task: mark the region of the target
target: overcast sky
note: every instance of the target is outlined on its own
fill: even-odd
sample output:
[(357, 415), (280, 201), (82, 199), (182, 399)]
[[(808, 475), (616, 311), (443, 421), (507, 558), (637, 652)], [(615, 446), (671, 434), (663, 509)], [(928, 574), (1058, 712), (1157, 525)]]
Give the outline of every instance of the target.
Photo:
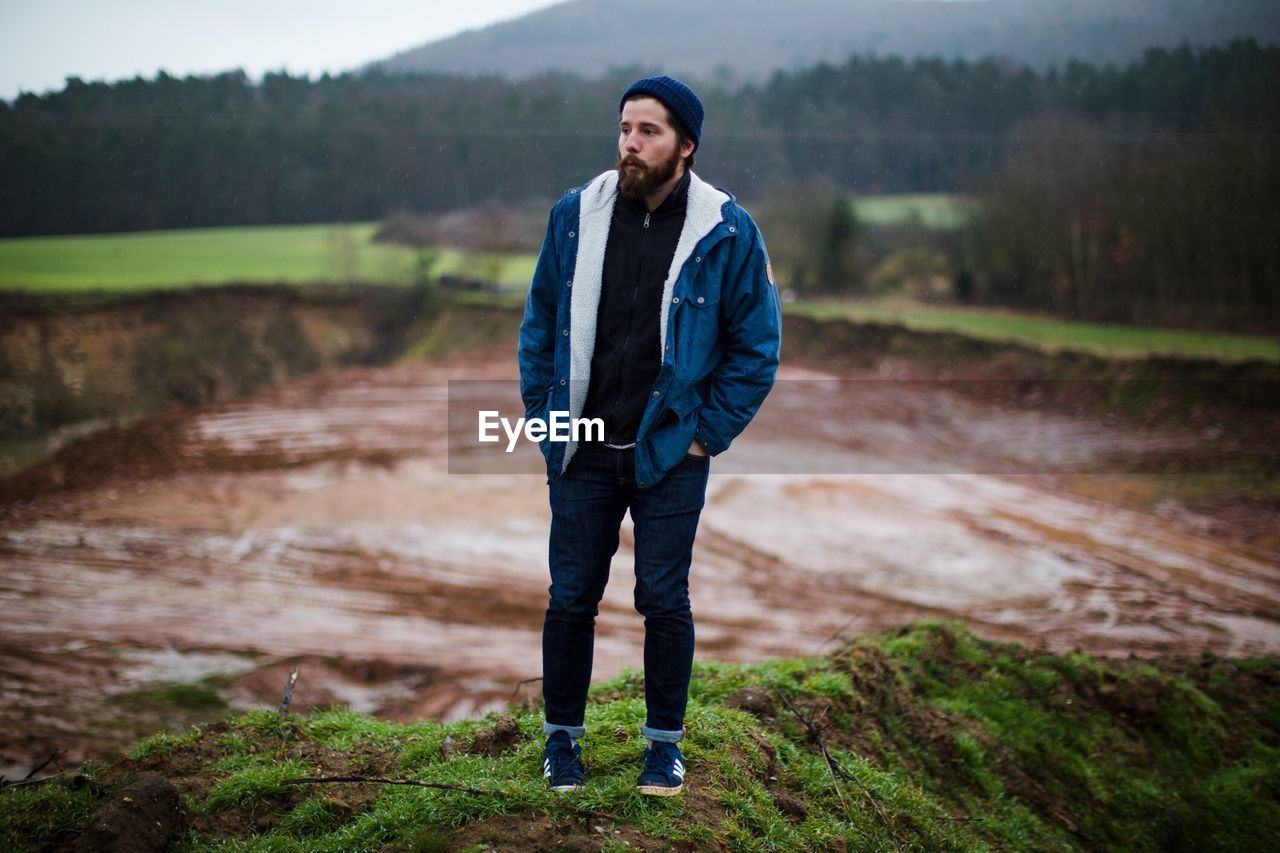
[(213, 73), (239, 67), (256, 79), (265, 71), (286, 69), (293, 74), (343, 71), (422, 43), (552, 5), (558, 0), (453, 0), (449, 3), (418, 0), (181, 0), (0, 0), (0, 98), (11, 101), (21, 91), (43, 92), (62, 88), (66, 76), (78, 76), (86, 80), (152, 77), (162, 69), (175, 76)]

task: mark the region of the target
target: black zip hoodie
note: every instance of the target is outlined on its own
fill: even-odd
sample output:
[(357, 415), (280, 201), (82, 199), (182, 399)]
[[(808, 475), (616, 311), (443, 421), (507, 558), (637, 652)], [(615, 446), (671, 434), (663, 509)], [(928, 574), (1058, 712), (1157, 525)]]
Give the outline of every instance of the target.
[(664, 286), (684, 222), (690, 174), (687, 170), (665, 200), (650, 214), (643, 199), (635, 199), (619, 194), (614, 207), (606, 248), (589, 387), (582, 418), (602, 418), (606, 444), (623, 447), (635, 444), (638, 429), (661, 364), (660, 319)]

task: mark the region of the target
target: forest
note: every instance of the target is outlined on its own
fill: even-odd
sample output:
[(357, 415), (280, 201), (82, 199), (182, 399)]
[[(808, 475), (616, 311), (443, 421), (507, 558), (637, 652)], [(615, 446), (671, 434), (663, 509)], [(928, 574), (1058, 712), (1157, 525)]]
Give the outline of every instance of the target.
[[(1273, 228), (1279, 183), (1275, 147), (1280, 104), (1280, 47), (1237, 40), (1211, 47), (1152, 48), (1123, 68), (1072, 61), (1041, 71), (1007, 62), (852, 56), (845, 63), (774, 74), (766, 83), (731, 87), (698, 82), (708, 113), (696, 168), (704, 177), (763, 209), (805, 187), (827, 187), (853, 197), (916, 191), (983, 198), (972, 221), (950, 236), (947, 248), (956, 299), (1044, 310), (1074, 318), (1253, 329), (1278, 317), (1272, 289), (1280, 251)], [(0, 102), (0, 237), (210, 226), (380, 220), (400, 210), (426, 214), (491, 205), (543, 204), (612, 164), (611, 133), (618, 90), (647, 69), (629, 67), (589, 80), (555, 73), (516, 83), (497, 77), (352, 73), (315, 79), (270, 73), (258, 84), (238, 70), (214, 76), (88, 83), (71, 77), (61, 91)], [(808, 266), (825, 269), (806, 289), (857, 294), (857, 266), (816, 259)], [(857, 228), (836, 216), (823, 228), (853, 235)]]

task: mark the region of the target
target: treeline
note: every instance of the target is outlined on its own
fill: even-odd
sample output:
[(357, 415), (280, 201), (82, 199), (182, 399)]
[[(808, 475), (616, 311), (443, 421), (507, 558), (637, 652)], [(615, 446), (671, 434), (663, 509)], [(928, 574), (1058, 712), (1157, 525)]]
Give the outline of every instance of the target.
[[(240, 71), (214, 76), (94, 83), (71, 79), (62, 91), (0, 104), (0, 235), (8, 236), (221, 225), (378, 219), (396, 209), (436, 212), (489, 202), (549, 199), (611, 165), (618, 91), (646, 69), (625, 69), (591, 80), (555, 74), (515, 83), (496, 78), (351, 74), (314, 80), (272, 73), (255, 85)], [(731, 89), (697, 81), (708, 107), (697, 171), (751, 202), (784, 185), (819, 179), (859, 193), (924, 191), (979, 192), (993, 186), (1034, 137), (1037, 120), (1066, 114), (1084, 121), (1077, 129), (1112, 162), (1139, 162), (1163, 144), (1194, 145), (1228, 134), (1275, 134), (1280, 96), (1280, 49), (1246, 40), (1209, 48), (1154, 49), (1123, 69), (1075, 62), (1042, 73), (1006, 63), (855, 57), (843, 64), (774, 75), (766, 84)]]
[(1280, 232), (1275, 225), (1280, 208), (1280, 147), (1275, 133), (1235, 131), (1192, 145), (1174, 138), (1158, 141), (1138, 159), (1113, 158), (1080, 121), (1061, 117), (1043, 122), (1035, 141), (1019, 149), (968, 225), (953, 235), (950, 249), (958, 299), (978, 303), (1041, 310), (1072, 319), (1274, 334), (1280, 326)]

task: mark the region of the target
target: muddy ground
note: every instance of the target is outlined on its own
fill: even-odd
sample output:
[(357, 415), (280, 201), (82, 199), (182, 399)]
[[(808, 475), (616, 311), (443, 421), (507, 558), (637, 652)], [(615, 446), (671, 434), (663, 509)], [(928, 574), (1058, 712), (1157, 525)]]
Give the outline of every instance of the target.
[[(539, 641), (546, 589), (547, 490), (536, 453), (497, 458), (485, 474), (466, 474), (468, 455), (449, 451), (448, 413), (479, 379), (514, 388), (515, 348), (504, 346), (441, 361), (323, 372), (288, 382), (237, 403), (166, 412), (137, 426), (69, 447), (38, 476), (73, 487), (5, 505), (0, 516), (0, 772), (13, 778), (57, 749), (61, 765), (112, 754), (154, 730), (222, 716), (231, 708), (275, 707), (290, 668), (301, 667), (294, 709), (340, 704), (396, 720), (474, 715), (538, 693)], [(699, 658), (740, 661), (829, 650), (837, 638), (925, 617), (960, 617), (983, 636), (1106, 655), (1214, 652), (1234, 656), (1280, 652), (1280, 503), (1235, 495), (1239, 477), (1166, 464), (1171, 459), (1253, 458), (1213, 425), (1147, 425), (1056, 406), (1013, 406), (942, 383), (912, 382), (902, 365), (859, 373), (792, 361), (756, 421), (727, 454), (714, 459), (691, 580)], [(596, 678), (641, 665), (642, 621), (631, 608), (629, 518), (598, 623)]]

